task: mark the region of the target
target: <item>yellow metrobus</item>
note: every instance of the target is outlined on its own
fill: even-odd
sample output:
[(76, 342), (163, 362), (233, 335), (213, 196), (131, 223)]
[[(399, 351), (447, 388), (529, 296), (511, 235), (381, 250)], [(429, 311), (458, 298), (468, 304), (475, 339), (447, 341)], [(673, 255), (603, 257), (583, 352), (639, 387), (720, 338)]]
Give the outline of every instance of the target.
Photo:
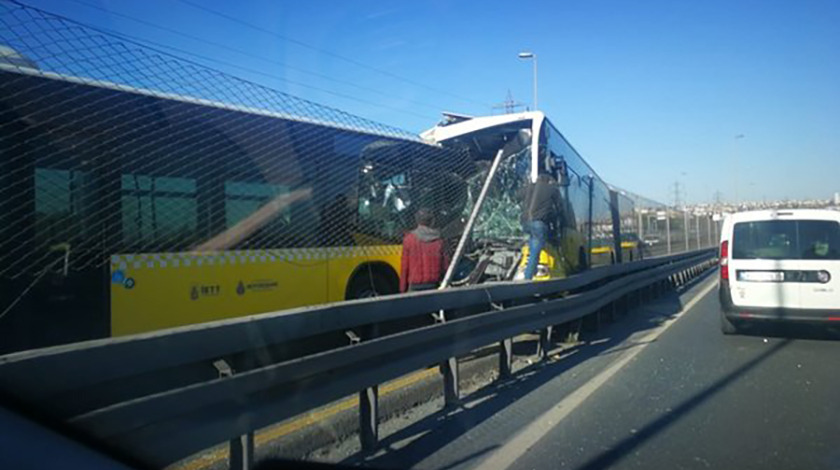
[[(485, 206), (479, 213), (471, 238), (475, 240), (492, 240), (496, 252), (486, 256), (493, 259), (508, 258), (515, 261), (504, 263), (494, 262), (510, 272), (512, 278), (522, 278), (528, 251), (527, 240), (520, 223), (520, 203), (515, 196), (528, 181), (535, 181), (540, 173), (550, 174), (558, 183), (561, 205), (554, 220), (550, 221), (552, 235), (539, 256), (535, 280), (564, 277), (592, 266), (616, 262), (613, 233), (633, 232), (634, 201), (605, 183), (544, 114), (537, 111), (479, 117), (447, 114), (443, 123), (423, 133), (425, 139), (452, 149), (466, 150), (487, 171), (489, 162), (498, 159), (498, 169), (491, 182)], [(625, 241), (621, 244), (623, 259), (630, 260), (634, 245)], [(620, 224), (616, 231), (613, 224)]]
[(343, 124), (55, 74), (30, 68), (0, 64), (0, 218), (0, 338), (0, 353), (93, 338), (122, 335), (339, 300), (397, 292), (403, 231), (411, 228), (414, 210), (421, 206), (432, 209), (442, 227), (459, 225), (467, 200), (467, 180), (476, 170), (468, 155), (404, 135), (358, 124), (358, 120)]

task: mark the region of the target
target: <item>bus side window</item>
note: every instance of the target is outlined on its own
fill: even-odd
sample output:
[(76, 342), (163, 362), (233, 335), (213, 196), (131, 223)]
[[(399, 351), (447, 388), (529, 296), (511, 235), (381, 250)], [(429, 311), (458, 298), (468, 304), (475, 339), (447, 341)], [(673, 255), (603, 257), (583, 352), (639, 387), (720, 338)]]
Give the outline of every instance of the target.
[(91, 199), (93, 190), (90, 175), (85, 172), (46, 168), (35, 168), (35, 237), (38, 250), (42, 252), (57, 244), (66, 243), (71, 246), (75, 254), (73, 261), (78, 265), (90, 261), (87, 257), (92, 246), (98, 242), (93, 221), (94, 206)]
[(171, 252), (186, 249), (198, 242), (198, 215), (195, 180), (187, 178), (169, 177), (161, 177), (133, 174), (122, 174), (122, 227), (123, 239), (128, 253), (145, 252)]
[(406, 190), (407, 182), (407, 176), (404, 172), (396, 173), (385, 165), (369, 165), (363, 167), (359, 193), (359, 224), (361, 230), (383, 242), (393, 242), (398, 243), (407, 227), (403, 216), (411, 203)]

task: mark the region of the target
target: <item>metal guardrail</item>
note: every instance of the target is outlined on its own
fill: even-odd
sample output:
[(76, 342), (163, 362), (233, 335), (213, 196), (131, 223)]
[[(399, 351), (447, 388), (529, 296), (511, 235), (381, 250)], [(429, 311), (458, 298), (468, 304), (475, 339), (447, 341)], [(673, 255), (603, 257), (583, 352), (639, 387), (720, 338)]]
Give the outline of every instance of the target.
[[(106, 339), (0, 356), (0, 387), (17, 403), (63, 421), (124, 454), (158, 467), (231, 439), (232, 466), (247, 466), (253, 456), (253, 431), (361, 391), (361, 437), (366, 448), (377, 444), (377, 385), (437, 362), (441, 362), (447, 403), (455, 403), (459, 398), (456, 357), (500, 341), (500, 373), (509, 374), (511, 365), (511, 339), (521, 333), (540, 330), (543, 353), (552, 327), (602, 311), (634, 293), (658, 291), (670, 283), (680, 284), (712, 265), (716, 250), (703, 250), (595, 269), (561, 280), (491, 284), (346, 302), (192, 326), (122, 338)], [(378, 328), (413, 319), (428, 318), (431, 312), (460, 310), (470, 311), (452, 320), (377, 335)], [(304, 343), (347, 334), (354, 340), (336, 348), (331, 342), (297, 357), (283, 353), (284, 345)]]

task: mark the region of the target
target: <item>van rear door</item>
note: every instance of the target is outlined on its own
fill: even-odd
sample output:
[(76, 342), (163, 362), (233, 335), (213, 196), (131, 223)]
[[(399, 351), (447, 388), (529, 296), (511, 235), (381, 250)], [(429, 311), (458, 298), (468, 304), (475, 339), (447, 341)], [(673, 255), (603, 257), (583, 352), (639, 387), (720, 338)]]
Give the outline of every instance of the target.
[(785, 278), (785, 271), (799, 269), (796, 250), (797, 242), (797, 231), (796, 222), (792, 220), (756, 220), (736, 222), (733, 226), (731, 256), (729, 263), (730, 288), (733, 305), (743, 307), (774, 308), (799, 308), (801, 304), (799, 284)]
[(799, 220), (797, 226), (800, 252), (802, 260), (797, 264), (801, 270), (800, 295), (800, 308), (809, 309), (840, 309), (840, 223), (835, 220)]
[(733, 303), (738, 306), (750, 307), (805, 309), (840, 309), (840, 224), (837, 220), (789, 219), (738, 221), (733, 227), (732, 253), (730, 263), (730, 286)]

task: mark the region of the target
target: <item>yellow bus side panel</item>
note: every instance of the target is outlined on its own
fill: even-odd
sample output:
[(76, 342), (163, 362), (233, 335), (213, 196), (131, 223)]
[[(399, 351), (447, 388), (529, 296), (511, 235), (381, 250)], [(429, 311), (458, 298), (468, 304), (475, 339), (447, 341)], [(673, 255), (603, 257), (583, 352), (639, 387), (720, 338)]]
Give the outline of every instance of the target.
[(249, 252), (225, 252), (213, 255), (191, 254), (187, 253), (120, 255), (111, 258), (111, 332), (113, 336), (124, 335), (329, 302), (344, 300), (348, 282), (358, 266), (368, 262), (382, 262), (391, 266), (399, 275), (401, 247), (397, 245), (383, 246), (277, 250), (264, 250)]
[(327, 302), (327, 258), (319, 259), (312, 255), (282, 253), (274, 257), (263, 253), (254, 255), (210, 256), (168, 255), (131, 255), (127, 261), (112, 260), (111, 293), (111, 333), (115, 336), (142, 332)]

